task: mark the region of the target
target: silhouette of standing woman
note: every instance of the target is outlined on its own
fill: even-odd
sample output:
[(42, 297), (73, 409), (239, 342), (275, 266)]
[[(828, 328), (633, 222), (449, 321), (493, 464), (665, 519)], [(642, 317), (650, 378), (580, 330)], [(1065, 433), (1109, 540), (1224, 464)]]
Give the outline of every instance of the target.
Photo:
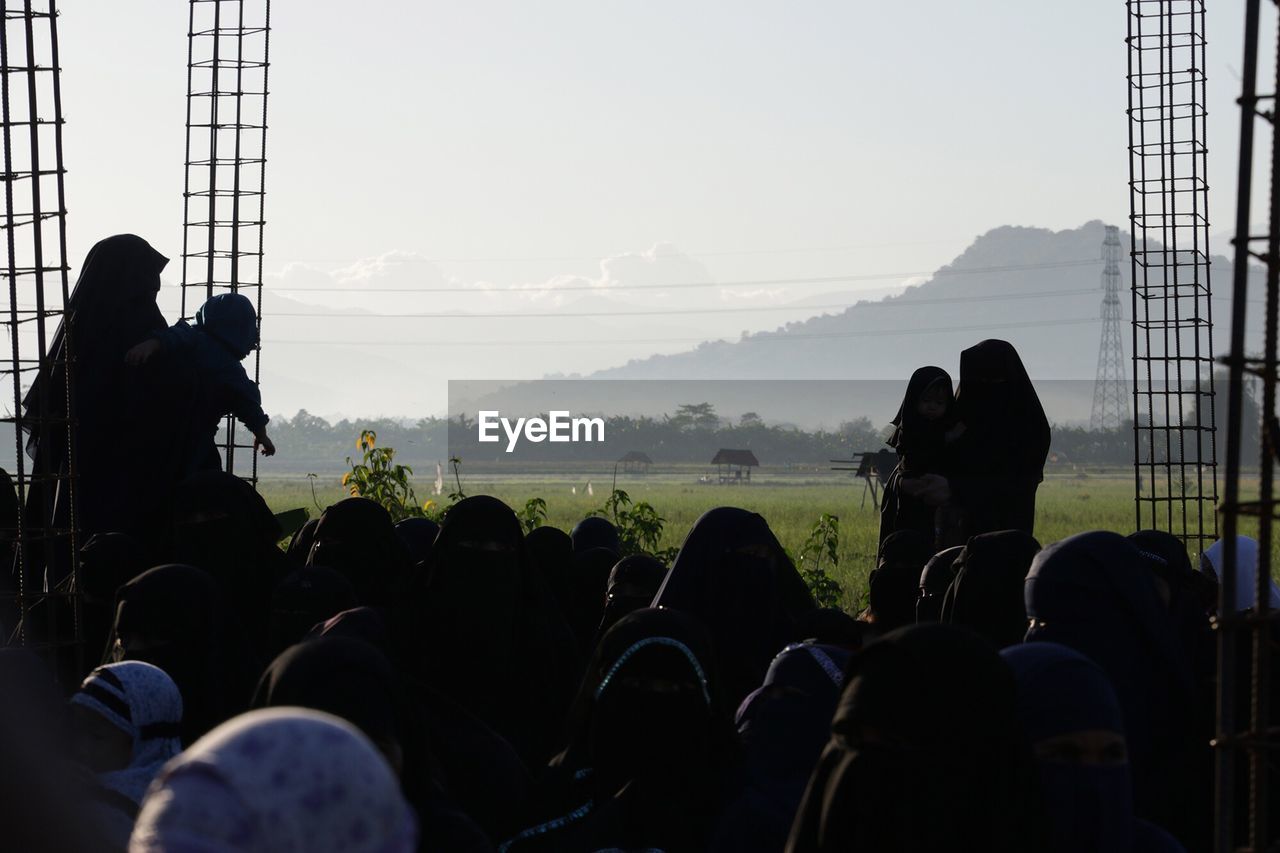
[(1035, 498), (1050, 445), (1050, 427), (1033, 385), (1015, 348), (1005, 340), (986, 340), (961, 352), (960, 381), (956, 397), (958, 423), (963, 427), (957, 439), (946, 447), (948, 477), (924, 477), (919, 484), (903, 484), (903, 489), (915, 488), (926, 501), (950, 507), (950, 521), (940, 538), (939, 547), (963, 543), (973, 535), (1014, 528), (1030, 534), (1034, 532)]

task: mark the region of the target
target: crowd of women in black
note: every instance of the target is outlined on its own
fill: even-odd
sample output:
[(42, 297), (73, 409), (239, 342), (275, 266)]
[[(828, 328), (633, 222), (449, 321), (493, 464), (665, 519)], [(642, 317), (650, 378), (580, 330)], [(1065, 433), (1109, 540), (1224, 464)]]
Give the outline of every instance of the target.
[(764, 518), (741, 508), (716, 507), (696, 521), (670, 568), (647, 556), (621, 555), (617, 532), (605, 518), (586, 518), (569, 533), (543, 526), (526, 535), (511, 508), (491, 496), (466, 497), (437, 525), (421, 519), (395, 523), (381, 506), (359, 497), (340, 501), (297, 532), (284, 552), (275, 518), (248, 484), (215, 470), (187, 476), (144, 531), (98, 532), (81, 549), (82, 636), (103, 657), (67, 702), (38, 660), (15, 648), (0, 652), (0, 738), (7, 756), (0, 835), (11, 850), (250, 851), (856, 851), (1055, 851), (1196, 851), (1209, 849), (1212, 662), (1208, 625), (1215, 603), (1216, 548), (1194, 569), (1181, 542), (1165, 533), (1084, 532), (1042, 549), (1033, 536), (1034, 500), (1048, 446), (1048, 424), (1017, 353), (1006, 342), (986, 341), (964, 352), (957, 394), (944, 371), (926, 367), (912, 377), (891, 441), (900, 453), (864, 614), (819, 608)]

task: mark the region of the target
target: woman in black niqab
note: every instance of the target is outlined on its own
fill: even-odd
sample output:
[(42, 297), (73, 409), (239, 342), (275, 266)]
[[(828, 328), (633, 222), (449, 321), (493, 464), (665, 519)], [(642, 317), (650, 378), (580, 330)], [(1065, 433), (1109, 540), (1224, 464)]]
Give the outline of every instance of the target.
[(417, 626), (420, 674), (505, 736), (532, 767), (542, 765), (554, 752), (561, 724), (581, 670), (576, 641), (540, 576), (527, 558), (520, 523), (509, 506), (490, 496), (472, 496), (454, 505), (444, 519), (429, 562), (423, 566), (404, 600), (403, 624)]
[(955, 561), (963, 550), (963, 546), (958, 545), (942, 550), (929, 559), (920, 574), (919, 587), (919, 596), (915, 605), (916, 623), (937, 622), (941, 620), (946, 593), (955, 577), (956, 570)]
[(475, 823), (461, 812), (444, 787), (444, 779), (432, 753), (430, 739), (437, 734), (431, 730), (422, 711), (408, 699), (391, 664), (379, 650), (363, 640), (336, 636), (319, 636), (295, 645), (278, 656), (259, 680), (252, 704), (254, 708), (289, 706), (309, 708), (336, 715), (361, 729), (382, 752), (400, 779), (403, 792), (419, 816), (420, 850), (443, 850), (476, 853), (493, 850), (489, 840)]
[(1024, 591), (1025, 580), (1033, 559), (1040, 549), (1039, 541), (1018, 529), (984, 534), (971, 538), (953, 562), (955, 576), (945, 595), (941, 616), (941, 622), (967, 627), (984, 636), (1000, 649), (1021, 643), (1028, 628)]
[(705, 512), (691, 528), (653, 603), (691, 614), (709, 629), (720, 661), (727, 699), (734, 706), (762, 683), (772, 659), (787, 645), (805, 638), (798, 636), (800, 619), (816, 608), (811, 593), (762, 516), (740, 508), (720, 507)]
[(604, 612), (598, 628), (593, 648), (600, 638), (617, 622), (630, 613), (649, 606), (660, 588), (668, 572), (668, 567), (655, 558), (645, 555), (633, 555), (620, 559), (611, 569), (607, 580)]
[(1197, 706), (1190, 667), (1150, 572), (1136, 548), (1124, 537), (1112, 532), (1096, 531), (1074, 535), (1043, 549), (1035, 558), (1025, 584), (1026, 609), (1031, 622), (1026, 641), (1051, 641), (1073, 648), (1101, 666), (1114, 686), (1123, 711), (1133, 773), (1136, 814), (1171, 831), (1191, 849), (1202, 849), (1211, 800), (1207, 774), (1202, 774), (1210, 745), (1197, 726)]
[(410, 568), (409, 552), (396, 530), (390, 514), (385, 508), (368, 498), (350, 497), (328, 507), (321, 516), (314, 532), (314, 541), (308, 559), (308, 566), (321, 566), (335, 570), (346, 577), (355, 589), (361, 605), (382, 606), (391, 603), (398, 587), (406, 581)]
[(707, 850), (726, 800), (728, 778), (737, 758), (732, 729), (717, 687), (715, 663), (707, 634), (690, 616), (670, 610), (645, 608), (623, 618), (608, 631), (597, 647), (569, 716), (569, 747), (554, 760), (543, 820), (518, 833), (503, 849), (514, 851), (576, 851), (660, 849), (672, 853)]
[(1032, 784), (1034, 773), (1029, 753), (1021, 739), (1015, 711), (1015, 686), (1011, 672), (990, 644), (970, 632), (944, 625), (915, 625), (892, 632), (854, 655), (847, 668), (845, 686), (831, 726), (831, 737), (811, 778), (786, 847), (787, 853), (844, 853), (850, 851), (909, 853), (1030, 853), (1041, 848)]
[(242, 631), (238, 630), (218, 583), (207, 573), (190, 565), (170, 564), (152, 568), (123, 585), (117, 594), (116, 617), (104, 663), (132, 660), (147, 662), (163, 669), (178, 686), (183, 698), (182, 742), (186, 747), (217, 725), (247, 708), (258, 667)]
[(170, 506), (171, 542), (169, 553), (173, 560), (205, 570), (219, 582), (225, 599), (234, 609), (243, 633), (259, 656), (265, 657), (272, 591), (289, 571), (288, 557), (276, 546), (282, 535), (280, 525), (262, 497), (248, 481), (227, 472), (211, 470), (196, 473), (183, 480), (174, 491)]
[[(77, 527), (87, 535), (100, 532), (142, 532), (139, 528), (145, 521), (143, 508), (157, 505), (171, 483), (158, 476), (156, 466), (144, 464), (121, 465), (119, 460), (152, 457), (152, 442), (166, 438), (155, 434), (162, 401), (153, 400), (127, 372), (124, 355), (133, 346), (168, 325), (156, 304), (161, 272), (169, 261), (140, 237), (126, 234), (105, 238), (89, 251), (67, 303), (65, 315), (49, 346), (48, 354), (22, 403), (27, 418), (48, 418), (28, 433), (26, 447), (34, 480), (28, 487), (26, 511), (29, 525), (70, 526), (69, 494), (41, 480), (67, 475), (67, 434), (62, 422), (69, 396), (77, 426), (74, 432)], [(57, 582), (71, 566), (53, 567), (50, 585)], [(67, 358), (75, 363), (68, 388)]]
[(958, 541), (944, 540), (943, 544), (959, 544), (974, 535), (1011, 528), (1034, 534), (1035, 500), (1050, 445), (1050, 426), (1030, 378), (1015, 348), (1003, 340), (986, 340), (961, 352), (960, 382), (956, 397), (957, 415), (964, 431), (948, 449), (950, 503), (961, 511)]

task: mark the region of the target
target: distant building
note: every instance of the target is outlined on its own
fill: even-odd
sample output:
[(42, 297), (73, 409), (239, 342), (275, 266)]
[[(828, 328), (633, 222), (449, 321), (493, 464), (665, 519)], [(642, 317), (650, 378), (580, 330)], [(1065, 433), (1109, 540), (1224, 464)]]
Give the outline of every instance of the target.
[(718, 482), (722, 484), (750, 483), (751, 477), (751, 468), (759, 466), (759, 462), (752, 451), (748, 449), (734, 449), (720, 448), (710, 463), (717, 468)]
[(651, 458), (643, 452), (633, 450), (628, 452), (618, 461), (623, 471), (629, 473), (647, 473), (649, 468), (653, 463)]

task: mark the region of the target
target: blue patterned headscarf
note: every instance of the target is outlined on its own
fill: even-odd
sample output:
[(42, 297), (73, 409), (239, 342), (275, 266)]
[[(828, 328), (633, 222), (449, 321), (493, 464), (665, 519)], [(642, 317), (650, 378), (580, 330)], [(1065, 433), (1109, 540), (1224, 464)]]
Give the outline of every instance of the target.
[(104, 665), (93, 670), (70, 700), (72, 704), (84, 707), (96, 713), (133, 738), (132, 760), (126, 768), (99, 774), (99, 781), (107, 788), (125, 796), (136, 804), (140, 802), (149, 784), (166, 761), (181, 752), (180, 730), (183, 708), (180, 692), (170, 677), (158, 667), (141, 661), (128, 661)]
[(150, 788), (129, 843), (130, 853), (388, 853), (411, 853), (416, 849), (417, 829), (413, 814), (389, 765), (368, 739), (350, 724), (331, 715), (303, 708), (281, 707), (251, 711), (220, 725), (167, 765)]

